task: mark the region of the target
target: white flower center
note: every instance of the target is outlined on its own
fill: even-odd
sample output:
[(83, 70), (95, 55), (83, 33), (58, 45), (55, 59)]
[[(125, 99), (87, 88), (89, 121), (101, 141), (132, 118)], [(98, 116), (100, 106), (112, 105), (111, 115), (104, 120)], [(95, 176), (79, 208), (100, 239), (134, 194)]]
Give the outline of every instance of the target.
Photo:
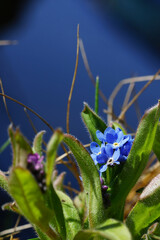
[(109, 164), (113, 164), (114, 163), (114, 159), (113, 158), (109, 158), (107, 163)]

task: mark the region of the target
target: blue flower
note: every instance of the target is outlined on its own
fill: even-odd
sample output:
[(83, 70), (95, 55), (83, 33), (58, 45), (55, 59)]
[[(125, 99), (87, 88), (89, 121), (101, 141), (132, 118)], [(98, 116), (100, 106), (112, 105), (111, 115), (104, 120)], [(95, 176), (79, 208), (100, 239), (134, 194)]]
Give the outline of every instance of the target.
[(128, 141), (129, 137), (127, 135), (125, 136), (120, 128), (116, 128), (116, 130), (115, 130), (110, 127), (108, 127), (104, 132), (104, 134), (98, 130), (96, 131), (96, 135), (99, 140), (104, 143), (108, 143), (113, 149), (116, 149), (121, 147)]
[(108, 166), (113, 166), (118, 165), (122, 162), (126, 161), (126, 160), (131, 149), (133, 142), (133, 138), (129, 135), (124, 135), (121, 129), (120, 128), (116, 128), (116, 130), (115, 130), (110, 127), (109, 127), (104, 131), (104, 135), (101, 131), (97, 130), (96, 133), (97, 138), (103, 143), (100, 146), (98, 143), (94, 142), (91, 143), (90, 148), (91, 152), (92, 152), (91, 156), (96, 166), (98, 164), (100, 175), (107, 170)]
[(90, 144), (90, 149), (92, 153), (91, 156), (96, 166), (98, 162), (97, 161), (97, 156), (101, 155), (102, 153), (103, 155), (103, 148), (106, 146), (103, 144), (102, 143), (101, 147), (97, 144), (99, 143), (93, 142)]
[(119, 149), (113, 150), (113, 149), (110, 145), (106, 145), (103, 149), (102, 153), (97, 156), (96, 161), (100, 164), (105, 164), (101, 166), (99, 170), (100, 172), (104, 172), (106, 171), (108, 166), (115, 166), (117, 164), (119, 165), (120, 164), (119, 159), (120, 155), (120, 151)]
[(127, 158), (131, 149), (134, 139), (132, 139), (131, 135), (127, 135), (124, 137), (128, 137), (128, 141), (120, 148), (121, 158), (120, 156), (120, 161), (125, 161)]

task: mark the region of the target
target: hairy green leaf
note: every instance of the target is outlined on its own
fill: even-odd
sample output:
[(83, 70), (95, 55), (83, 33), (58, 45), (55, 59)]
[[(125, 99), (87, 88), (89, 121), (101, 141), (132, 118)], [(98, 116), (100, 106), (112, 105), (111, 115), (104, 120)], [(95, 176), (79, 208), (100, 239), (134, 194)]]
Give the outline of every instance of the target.
[(104, 132), (104, 131), (107, 127), (105, 122), (89, 107), (85, 102), (84, 104), (84, 108), (81, 114), (82, 118), (82, 119), (88, 130), (90, 134), (92, 140), (100, 144), (101, 144), (100, 140), (96, 137), (96, 131), (99, 130), (102, 132)]
[(50, 184), (53, 171), (53, 169), (55, 162), (57, 151), (58, 147), (60, 143), (63, 139), (63, 132), (62, 134), (61, 130), (56, 130), (52, 137), (51, 138), (47, 146), (47, 150), (46, 163), (46, 183), (48, 187)]
[(156, 155), (159, 161), (160, 161), (160, 122), (157, 127), (157, 129), (154, 142), (153, 147), (153, 151)]
[(8, 192), (8, 180), (4, 173), (0, 170), (0, 187), (4, 189), (4, 190)]
[(33, 148), (32, 146), (33, 153), (38, 153), (41, 157), (42, 153), (42, 147), (43, 135), (44, 135), (46, 131), (42, 130), (44, 131), (41, 131), (38, 133), (36, 135), (33, 142)]
[(110, 240), (132, 240), (132, 237), (128, 229), (122, 222), (113, 219), (109, 219), (106, 221), (96, 229), (82, 230), (75, 236), (74, 240), (80, 240), (84, 239), (91, 240), (95, 239)]
[(111, 197), (111, 202), (112, 204), (108, 211), (109, 217), (113, 217), (117, 219), (122, 220), (123, 218), (123, 212), (125, 200), (128, 194), (131, 189), (135, 184), (140, 176), (146, 165), (148, 161), (150, 153), (151, 152), (154, 141), (155, 136), (160, 115), (160, 111), (159, 104), (158, 104), (146, 112), (141, 121), (137, 130), (134, 142), (131, 150), (127, 160), (124, 165), (123, 169), (115, 180), (112, 186)]
[(94, 163), (88, 152), (78, 140), (72, 136), (68, 134), (64, 134), (64, 142), (67, 144), (74, 155), (76, 159), (79, 166), (83, 181), (84, 189), (86, 195), (87, 203), (88, 215), (89, 223), (91, 228), (94, 227), (99, 224), (104, 220), (104, 208), (102, 199), (101, 186), (98, 172)]
[(19, 129), (16, 129), (16, 131), (14, 131), (11, 125), (9, 128), (9, 134), (12, 147), (13, 153), (13, 166), (20, 166), (25, 168), (26, 167), (28, 154), (32, 153), (32, 149), (29, 144), (25, 138), (21, 133)]
[(66, 233), (65, 220), (63, 211), (62, 206), (62, 204), (58, 195), (57, 194), (57, 193), (53, 187), (53, 184), (51, 183), (47, 190), (46, 194), (45, 192), (45, 198), (49, 209), (50, 208), (52, 211), (52, 217), (50, 221), (50, 226), (55, 229), (61, 235), (62, 239), (66, 240)]
[(144, 190), (140, 196), (140, 199), (132, 210), (127, 218), (126, 223), (132, 233), (134, 237), (134, 239), (139, 239), (140, 236), (144, 233), (145, 233), (145, 229), (151, 224), (159, 217), (160, 217), (160, 200), (159, 202), (160, 196), (160, 174), (154, 178)]
[(58, 239), (57, 234), (50, 228), (49, 223), (52, 213), (46, 206), (45, 203), (42, 193), (35, 179), (32, 175), (28, 170), (21, 167), (15, 167), (14, 169), (13, 167), (9, 180), (9, 192), (11, 195), (15, 200), (19, 208), (22, 213), (32, 224), (36, 225), (45, 233), (52, 239), (52, 237), (55, 237), (55, 239)]
[(79, 216), (77, 210), (74, 205), (71, 199), (65, 194), (61, 191), (56, 191), (62, 203), (62, 206), (64, 214), (66, 227), (67, 233), (67, 238), (68, 240), (72, 240), (77, 233), (77, 232), (81, 230), (81, 224)]

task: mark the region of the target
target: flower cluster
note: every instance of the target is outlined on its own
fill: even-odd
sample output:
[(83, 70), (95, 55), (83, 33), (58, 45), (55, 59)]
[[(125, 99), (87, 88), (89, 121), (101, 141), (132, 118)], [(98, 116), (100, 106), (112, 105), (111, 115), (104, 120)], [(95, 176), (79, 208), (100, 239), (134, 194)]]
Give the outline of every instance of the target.
[(101, 145), (99, 147), (98, 143), (94, 142), (91, 143), (90, 148), (91, 152), (92, 152), (91, 156), (94, 161), (95, 165), (100, 164), (100, 168), (99, 171), (101, 172), (105, 172), (108, 166), (111, 166), (118, 165), (122, 162), (126, 161), (127, 158), (129, 153), (132, 146), (133, 140), (131, 136), (129, 135), (124, 135), (121, 129), (117, 127), (115, 131), (112, 127), (108, 127), (104, 132), (104, 134), (98, 130), (96, 131), (96, 135), (99, 140), (101, 141)]
[(33, 154), (29, 154), (27, 160), (27, 168), (34, 176), (41, 190), (44, 192), (46, 191), (46, 183), (45, 176), (44, 167), (42, 163), (42, 162), (44, 158), (42, 155), (42, 157), (37, 153)]

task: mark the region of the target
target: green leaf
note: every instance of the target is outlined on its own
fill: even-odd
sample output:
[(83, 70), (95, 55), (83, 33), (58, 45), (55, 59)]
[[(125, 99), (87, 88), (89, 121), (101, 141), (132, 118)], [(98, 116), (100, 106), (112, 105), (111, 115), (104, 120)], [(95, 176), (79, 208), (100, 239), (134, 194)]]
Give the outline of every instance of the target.
[(44, 233), (36, 226), (34, 224), (34, 228), (39, 238), (39, 239), (44, 240), (50, 240), (50, 238)]
[(102, 199), (101, 187), (99, 175), (95, 165), (93, 161), (88, 152), (78, 140), (72, 136), (68, 134), (64, 134), (64, 141), (69, 147), (76, 159), (79, 166), (83, 181), (84, 190), (86, 195), (88, 214), (89, 223), (91, 228), (96, 226), (101, 223), (104, 219), (105, 212)]
[(153, 151), (156, 155), (159, 161), (160, 161), (160, 122), (157, 127), (157, 129), (154, 142), (153, 147)]
[(128, 157), (127, 161), (126, 161), (122, 170), (113, 183), (114, 184), (110, 187), (112, 188), (111, 195), (111, 201), (112, 205), (111, 206), (108, 210), (108, 216), (111, 217), (121, 220), (123, 219), (123, 213), (125, 200), (129, 192), (135, 184), (140, 176), (146, 165), (148, 161), (150, 153), (151, 152), (155, 136), (160, 115), (160, 110), (159, 105), (156, 105), (145, 113), (139, 125), (132, 148)]
[(152, 180), (144, 190), (140, 196), (140, 199), (132, 210), (127, 218), (126, 223), (131, 232), (134, 237), (134, 239), (139, 239), (139, 238), (142, 234), (146, 232), (146, 228), (152, 224), (159, 216), (160, 218), (160, 200), (159, 202), (160, 196), (160, 174), (153, 179)]
[(10, 139), (8, 139), (0, 148), (0, 155), (10, 144)]
[(41, 132), (37, 133), (34, 139), (33, 144), (33, 148), (32, 146), (33, 153), (38, 153), (41, 157), (42, 153), (42, 147), (43, 135), (44, 135), (46, 131), (39, 131)]
[(46, 163), (46, 183), (48, 187), (50, 184), (53, 171), (53, 169), (55, 162), (57, 151), (57, 149), (60, 143), (63, 139), (63, 132), (62, 134), (61, 130), (56, 130), (52, 137), (51, 138), (47, 146), (47, 150)]
[(91, 109), (85, 102), (84, 104), (84, 108), (81, 114), (82, 118), (82, 119), (88, 130), (90, 134), (92, 140), (100, 144), (101, 144), (100, 140), (96, 137), (96, 131), (99, 130), (102, 132), (104, 132), (107, 127), (106, 123), (92, 110)]
[(130, 233), (128, 229), (123, 223), (113, 219), (109, 219), (106, 221), (96, 229), (83, 230), (78, 233), (75, 237), (74, 240), (80, 240), (85, 239), (89, 240), (96, 239), (101, 239), (106, 240), (104, 239), (111, 240), (132, 240), (131, 234)]
[(13, 167), (16, 166), (20, 166), (25, 168), (26, 167), (28, 154), (32, 153), (32, 149), (27, 141), (21, 133), (19, 129), (16, 129), (16, 131), (14, 131), (11, 125), (9, 128), (9, 134), (12, 147), (13, 153)]
[(59, 239), (54, 231), (50, 228), (49, 223), (49, 222), (51, 218), (51, 211), (46, 207), (42, 193), (35, 179), (31, 173), (26, 169), (19, 167), (15, 167), (14, 169), (13, 167), (9, 180), (9, 191), (12, 196), (15, 200), (20, 210), (26, 219), (27, 218), (32, 224), (36, 225), (45, 233), (53, 240), (55, 236), (55, 239)]
[(56, 191), (62, 203), (62, 206), (64, 214), (66, 226), (67, 234), (67, 240), (72, 240), (77, 233), (77, 232), (81, 230), (81, 223), (77, 210), (74, 205), (71, 199), (65, 194), (61, 191)]
[(50, 226), (55, 229), (61, 235), (62, 239), (66, 240), (66, 231), (64, 215), (62, 207), (62, 204), (59, 197), (58, 197), (57, 193), (53, 187), (52, 183), (51, 183), (47, 190), (47, 192), (45, 194), (45, 198), (48, 206), (52, 211), (52, 217), (50, 221)]
[(4, 189), (4, 190), (8, 192), (8, 180), (4, 173), (0, 170), (0, 187)]

